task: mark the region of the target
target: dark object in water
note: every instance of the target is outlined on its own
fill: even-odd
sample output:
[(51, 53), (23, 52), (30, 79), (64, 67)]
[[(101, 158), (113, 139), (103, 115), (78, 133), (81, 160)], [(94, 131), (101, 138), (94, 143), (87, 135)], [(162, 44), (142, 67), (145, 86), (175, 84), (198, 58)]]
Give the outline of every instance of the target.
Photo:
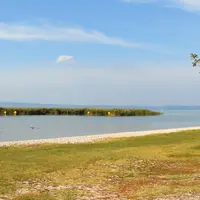
[(31, 125), (30, 128), (33, 130), (40, 129)]

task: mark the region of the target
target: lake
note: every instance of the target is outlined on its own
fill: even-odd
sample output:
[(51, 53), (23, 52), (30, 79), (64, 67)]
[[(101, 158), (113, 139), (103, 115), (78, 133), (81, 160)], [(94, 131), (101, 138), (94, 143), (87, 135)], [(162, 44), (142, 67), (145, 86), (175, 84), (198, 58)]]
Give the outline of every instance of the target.
[[(77, 116), (14, 116), (16, 117), (4, 116), (0, 117), (0, 141), (28, 140), (31, 139), (42, 139), (62, 137), (77, 136), (87, 135), (94, 134), (113, 133), (122, 132), (152, 130), (158, 129), (175, 128), (189, 127), (196, 126), (200, 126), (200, 110), (177, 110), (179, 111), (172, 110), (164, 111), (164, 115), (159, 116), (143, 117), (99, 117)], [(39, 129), (33, 130), (30, 128), (31, 125)]]

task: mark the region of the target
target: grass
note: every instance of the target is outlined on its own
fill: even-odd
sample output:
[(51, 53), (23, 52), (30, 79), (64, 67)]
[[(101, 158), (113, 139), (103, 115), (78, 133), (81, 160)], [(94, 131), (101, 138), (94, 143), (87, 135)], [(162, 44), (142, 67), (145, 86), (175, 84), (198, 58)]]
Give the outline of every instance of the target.
[[(46, 192), (27, 193), (19, 196), (14, 199), (16, 200), (54, 200), (58, 199), (67, 200), (75, 200), (77, 197), (77, 192), (72, 190), (63, 190), (58, 192), (57, 192), (53, 195), (54, 194), (50, 194)], [(55, 196), (56, 194), (56, 198)]]
[(15, 197), (16, 200), (39, 200), (48, 199), (53, 200), (66, 199), (73, 200), (81, 196), (101, 196), (108, 199), (115, 199), (111, 195), (119, 196), (115, 198), (125, 197), (129, 199), (142, 199), (155, 197), (170, 194), (180, 194), (188, 192), (198, 192), (200, 183), (200, 131), (188, 131), (177, 133), (158, 135), (150, 135), (148, 136), (117, 139), (86, 144), (48, 145), (38, 145), (26, 147), (10, 147), (0, 148), (0, 195)]
[(40, 193), (42, 194), (38, 193), (32, 194), (31, 193), (27, 193), (27, 194), (19, 196), (20, 197), (15, 198), (15, 200), (55, 200), (55, 198), (50, 195), (45, 193), (44, 194)]

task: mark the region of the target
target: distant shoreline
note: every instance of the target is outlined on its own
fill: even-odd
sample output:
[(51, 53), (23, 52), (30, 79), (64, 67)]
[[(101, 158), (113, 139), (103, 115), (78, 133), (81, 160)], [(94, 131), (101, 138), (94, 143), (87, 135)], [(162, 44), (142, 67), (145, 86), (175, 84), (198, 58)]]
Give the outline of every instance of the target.
[(200, 110), (200, 105), (172, 105), (174, 104), (168, 105), (157, 105), (159, 106), (151, 105), (129, 105), (131, 104), (126, 105), (122, 105), (102, 104), (103, 105), (97, 104), (90, 104), (92, 105), (84, 104), (45, 104), (34, 102), (18, 102), (0, 101), (0, 107), (15, 108), (57, 108), (99, 108), (132, 108), (141, 109), (143, 108), (153, 110)]
[(145, 131), (126, 132), (114, 133), (104, 134), (94, 135), (78, 136), (68, 137), (58, 138), (44, 139), (32, 140), (12, 141), (8, 141), (0, 142), (0, 147), (19, 146), (27, 146), (45, 144), (72, 144), (89, 143), (98, 141), (102, 141), (108, 139), (126, 138), (130, 137), (134, 137), (150, 135), (157, 134), (165, 134), (184, 131), (200, 130), (200, 126), (198, 127), (176, 128), (168, 129), (164, 129)]

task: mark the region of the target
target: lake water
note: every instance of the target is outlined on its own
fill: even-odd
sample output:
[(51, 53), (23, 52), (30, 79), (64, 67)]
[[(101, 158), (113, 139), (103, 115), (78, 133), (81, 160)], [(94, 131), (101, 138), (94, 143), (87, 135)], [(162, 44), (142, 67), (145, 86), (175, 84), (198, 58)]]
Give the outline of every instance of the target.
[[(0, 117), (0, 141), (26, 140), (31, 139), (42, 139), (62, 137), (77, 136), (94, 134), (113, 133), (122, 132), (137, 131), (150, 130), (172, 128), (180, 128), (185, 127), (200, 126), (200, 110), (187, 110), (185, 111), (164, 111), (164, 115), (159, 116), (147, 117), (112, 117), (114, 118), (106, 117), (98, 117), (76, 116), (22, 116), (10, 117), (8, 116), (4, 117)], [(31, 125), (39, 129), (33, 130), (30, 128)]]

